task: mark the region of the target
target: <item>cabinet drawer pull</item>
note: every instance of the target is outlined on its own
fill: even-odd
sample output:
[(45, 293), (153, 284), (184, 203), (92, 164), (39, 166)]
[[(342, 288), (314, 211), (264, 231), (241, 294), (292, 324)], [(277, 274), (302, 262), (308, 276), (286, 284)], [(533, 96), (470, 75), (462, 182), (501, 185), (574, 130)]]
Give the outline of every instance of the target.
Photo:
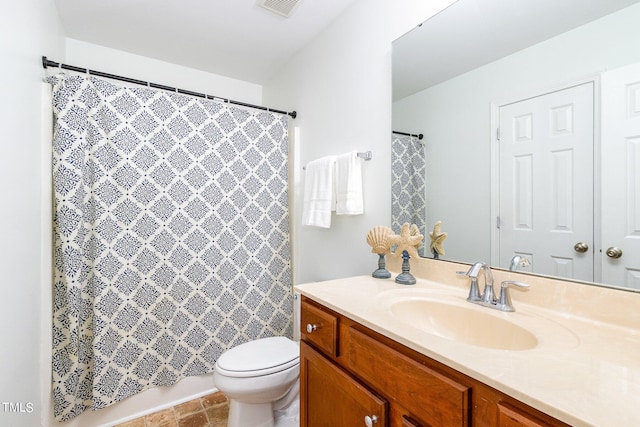
[(306, 329), (309, 334), (318, 329), (318, 326), (315, 324), (307, 324)]
[(364, 420), (367, 427), (373, 427), (374, 424), (377, 424), (378, 418), (376, 415), (371, 415), (373, 416), (365, 416)]

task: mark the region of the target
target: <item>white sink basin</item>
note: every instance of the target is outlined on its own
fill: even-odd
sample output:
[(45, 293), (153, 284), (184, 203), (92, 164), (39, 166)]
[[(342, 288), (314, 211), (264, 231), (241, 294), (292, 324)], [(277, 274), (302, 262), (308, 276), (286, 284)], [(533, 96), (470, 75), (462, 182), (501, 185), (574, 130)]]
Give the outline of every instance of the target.
[(486, 312), (491, 309), (478, 310), (473, 305), (465, 306), (427, 299), (426, 298), (400, 300), (390, 305), (391, 313), (397, 318), (429, 333), (445, 338), (483, 347), (506, 350), (525, 350), (535, 348), (538, 344), (538, 340), (534, 334), (528, 330), (492, 313)]
[(407, 288), (383, 292), (378, 299), (381, 308), (392, 318), (407, 326), (422, 332), (449, 340), (489, 349), (515, 351), (532, 350), (543, 345), (566, 349), (576, 347), (579, 343), (576, 335), (568, 329), (545, 316), (517, 306), (515, 312), (503, 312), (467, 302), (463, 297), (444, 292), (440, 293), (418, 288)]

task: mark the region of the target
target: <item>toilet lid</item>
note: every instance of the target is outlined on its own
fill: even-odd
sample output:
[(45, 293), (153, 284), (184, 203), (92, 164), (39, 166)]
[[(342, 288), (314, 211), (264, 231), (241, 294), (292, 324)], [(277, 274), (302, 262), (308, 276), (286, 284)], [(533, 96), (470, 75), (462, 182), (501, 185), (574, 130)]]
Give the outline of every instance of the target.
[(245, 377), (266, 375), (284, 370), (296, 365), (299, 363), (299, 347), (297, 343), (285, 337), (270, 337), (247, 342), (237, 346), (223, 353), (216, 362), (216, 369), (221, 373), (230, 376), (241, 377)]

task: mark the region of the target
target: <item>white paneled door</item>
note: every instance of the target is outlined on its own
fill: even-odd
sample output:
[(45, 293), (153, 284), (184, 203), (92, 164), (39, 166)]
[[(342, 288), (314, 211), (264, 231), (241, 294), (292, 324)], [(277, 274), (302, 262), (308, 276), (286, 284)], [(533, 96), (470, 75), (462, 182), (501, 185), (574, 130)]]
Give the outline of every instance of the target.
[(499, 183), (498, 240), (499, 266), (507, 268), (512, 257), (517, 254), (527, 257), (530, 262), (529, 270), (536, 273), (589, 281), (593, 281), (594, 237), (593, 205), (594, 201), (594, 167), (593, 162), (594, 140), (594, 85), (590, 82), (499, 107), (499, 135), (498, 151)]
[(601, 158), (602, 170), (602, 278), (605, 283), (629, 288), (640, 289), (640, 63), (602, 73), (602, 154)]

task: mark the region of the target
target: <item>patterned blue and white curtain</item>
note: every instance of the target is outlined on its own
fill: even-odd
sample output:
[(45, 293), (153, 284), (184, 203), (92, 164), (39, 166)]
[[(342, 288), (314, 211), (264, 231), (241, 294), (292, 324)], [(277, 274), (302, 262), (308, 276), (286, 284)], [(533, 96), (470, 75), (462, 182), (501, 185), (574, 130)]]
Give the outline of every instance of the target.
[(418, 138), (404, 135), (392, 134), (392, 154), (391, 158), (392, 168), (392, 227), (395, 232), (399, 233), (404, 223), (416, 224), (425, 238), (418, 249), (420, 256), (428, 256), (425, 249), (428, 244), (429, 233), (426, 229), (426, 163), (424, 145)]
[(56, 419), (69, 420), (88, 408), (100, 409), (153, 386), (168, 386), (185, 377), (211, 372), (218, 356), (228, 348), (255, 338), (292, 335), (292, 302), (288, 213), (287, 160), (287, 117), (279, 114), (249, 111), (212, 101), (146, 88), (125, 88), (91, 76), (52, 76), (55, 123), (53, 147), (54, 212), (53, 402)]

